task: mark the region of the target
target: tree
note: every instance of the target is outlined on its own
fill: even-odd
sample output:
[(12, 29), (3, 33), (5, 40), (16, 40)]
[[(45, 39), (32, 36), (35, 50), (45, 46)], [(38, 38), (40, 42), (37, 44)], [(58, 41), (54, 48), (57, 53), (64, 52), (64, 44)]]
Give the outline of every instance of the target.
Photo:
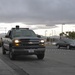
[(60, 32), (60, 37), (64, 35), (66, 37), (73, 39), (75, 39), (75, 32), (73, 30), (72, 32), (71, 31), (64, 33), (65, 32), (61, 33)]
[(75, 39), (75, 32), (74, 31), (72, 32), (67, 32), (66, 37), (70, 38)]
[(67, 35), (63, 32), (58, 35), (60, 35), (60, 39), (64, 36), (65, 36)]

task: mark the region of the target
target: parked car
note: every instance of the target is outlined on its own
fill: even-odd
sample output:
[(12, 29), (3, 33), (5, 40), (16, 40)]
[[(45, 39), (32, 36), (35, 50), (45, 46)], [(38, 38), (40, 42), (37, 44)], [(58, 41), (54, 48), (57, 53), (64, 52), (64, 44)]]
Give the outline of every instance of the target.
[(57, 48), (64, 47), (68, 49), (75, 48), (75, 40), (74, 39), (70, 39), (66, 38), (64, 39), (60, 39), (56, 44)]

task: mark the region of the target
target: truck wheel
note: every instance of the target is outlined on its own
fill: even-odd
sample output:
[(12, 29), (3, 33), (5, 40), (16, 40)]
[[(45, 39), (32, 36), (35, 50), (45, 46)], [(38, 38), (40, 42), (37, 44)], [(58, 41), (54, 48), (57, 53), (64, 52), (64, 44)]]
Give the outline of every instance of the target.
[(4, 46), (2, 46), (2, 54), (6, 54), (6, 48), (5, 50)]
[(38, 54), (37, 57), (39, 59), (43, 59), (44, 58), (44, 54)]
[(12, 61), (13, 59), (14, 61), (15, 57), (12, 51), (9, 51), (9, 57)]

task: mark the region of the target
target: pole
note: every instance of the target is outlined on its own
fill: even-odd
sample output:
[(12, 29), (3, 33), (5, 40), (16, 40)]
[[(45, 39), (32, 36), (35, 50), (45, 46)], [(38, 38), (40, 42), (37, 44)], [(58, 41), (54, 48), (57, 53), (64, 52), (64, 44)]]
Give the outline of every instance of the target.
[(47, 30), (45, 30), (45, 41), (47, 41), (46, 34)]
[(46, 38), (46, 34), (47, 30), (45, 30), (45, 36)]
[(6, 27), (4, 27), (5, 29), (5, 35), (6, 33)]
[(62, 24), (62, 34), (63, 32), (63, 25), (65, 24)]
[(65, 23), (63, 23), (62, 26), (62, 34), (64, 31), (64, 27)]

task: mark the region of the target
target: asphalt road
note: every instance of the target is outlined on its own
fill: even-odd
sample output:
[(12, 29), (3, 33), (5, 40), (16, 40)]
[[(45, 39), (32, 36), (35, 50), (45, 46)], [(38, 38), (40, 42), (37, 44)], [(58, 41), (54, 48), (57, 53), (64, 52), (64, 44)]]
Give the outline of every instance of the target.
[[(75, 50), (73, 49), (74, 50), (69, 50), (64, 48), (60, 49), (58, 49), (54, 46), (48, 46), (46, 47), (45, 58), (42, 60), (38, 60), (36, 56), (35, 55), (31, 56), (19, 56), (16, 58), (17, 59), (13, 61), (9, 59), (8, 54), (6, 55), (2, 55), (1, 50), (0, 48), (0, 55), (1, 59), (5, 62), (12, 68), (18, 72), (24, 72), (28, 75), (28, 74), (31, 75), (75, 75)], [(23, 74), (25, 73), (21, 74), (21, 75), (25, 75)]]

